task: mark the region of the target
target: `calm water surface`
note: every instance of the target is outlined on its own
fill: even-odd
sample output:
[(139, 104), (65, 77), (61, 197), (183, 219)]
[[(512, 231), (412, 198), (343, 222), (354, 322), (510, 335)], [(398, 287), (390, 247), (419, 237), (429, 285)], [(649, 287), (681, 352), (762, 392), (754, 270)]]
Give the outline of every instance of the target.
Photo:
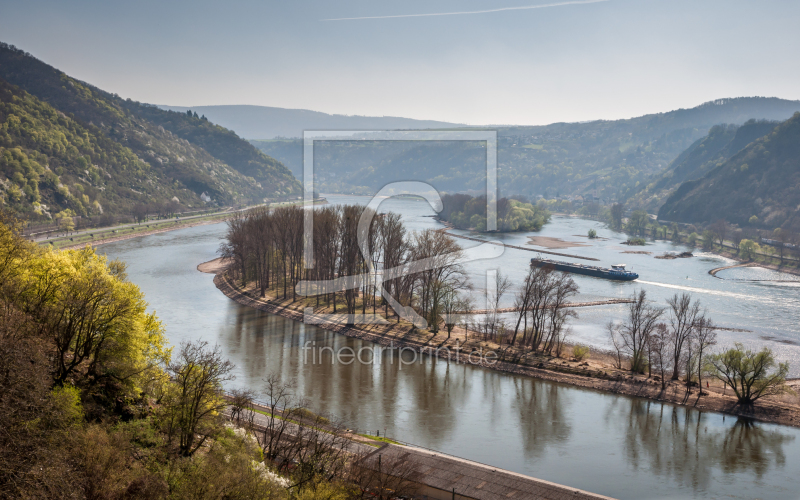
[[(377, 350), (377, 363), (352, 365), (304, 362), (300, 347), (310, 340), (320, 346), (361, 348), (374, 346), (240, 306), (217, 291), (210, 275), (196, 272), (196, 264), (213, 259), (225, 226), (218, 223), (104, 245), (100, 251), (129, 262), (129, 278), (140, 286), (165, 325), (170, 342), (201, 338), (221, 345), (226, 355), (237, 365), (237, 384), (258, 387), (263, 376), (273, 371), (296, 383), (298, 393), (311, 399), (318, 410), (330, 412), (346, 420), (353, 428), (384, 431), (403, 440), (555, 482), (621, 498), (798, 498), (797, 484), (800, 471), (800, 433), (797, 429), (742, 421), (728, 417), (560, 385), (425, 358), (411, 366), (398, 364), (395, 352)], [(637, 284), (668, 296), (677, 286), (708, 289), (703, 298), (711, 309), (731, 293), (751, 297), (753, 283), (729, 290), (729, 282), (700, 275), (718, 265), (720, 260), (709, 256), (681, 261), (627, 260), (646, 280), (660, 285)], [(632, 287), (578, 277), (583, 296), (611, 297), (629, 295)], [(543, 235), (582, 234), (596, 226), (602, 237), (611, 234), (592, 221), (556, 220)], [(589, 327), (593, 322), (620, 312), (606, 306), (601, 313), (582, 313), (575, 333), (602, 343), (601, 335)], [(618, 242), (604, 240), (595, 247), (566, 249), (569, 253), (619, 258)], [(507, 250), (502, 267), (520, 274), (530, 256), (525, 252)], [(407, 211), (409, 225), (420, 228), (432, 224), (423, 205)], [(666, 262), (680, 266), (674, 276), (651, 279), (648, 270)], [(760, 314), (758, 306), (746, 314), (729, 305), (719, 323)], [(478, 281), (488, 262), (470, 263), (469, 269)], [(776, 329), (776, 334), (789, 339), (792, 330)], [(517, 244), (525, 238), (517, 234), (506, 241)], [(645, 249), (660, 252), (662, 247), (654, 245)], [(779, 286), (769, 292), (782, 293)], [(563, 223), (571, 226), (556, 230)]]

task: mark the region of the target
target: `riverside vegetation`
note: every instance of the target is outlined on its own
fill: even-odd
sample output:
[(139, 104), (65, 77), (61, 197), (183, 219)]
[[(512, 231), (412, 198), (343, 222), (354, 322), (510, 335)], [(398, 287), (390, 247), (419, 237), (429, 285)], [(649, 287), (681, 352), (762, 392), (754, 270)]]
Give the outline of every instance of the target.
[[(498, 271), (489, 298), (490, 309), (472, 316), (471, 286), (459, 262), (460, 248), (446, 232), (432, 229), (408, 234), (397, 213), (376, 214), (361, 206), (326, 206), (314, 212), (314, 269), (306, 269), (303, 260), (303, 212), (299, 207), (261, 208), (232, 217), (220, 253), (230, 266), (218, 286), (226, 282), (232, 287), (225, 292), (249, 305), (298, 319), (309, 306), (317, 313), (346, 312), (346, 324), (322, 324), (340, 332), (373, 341), (389, 340), (420, 349), (432, 346), (462, 353), (493, 351), (508, 370), (531, 367), (606, 381), (589, 386), (687, 404), (690, 393), (703, 398), (703, 406), (734, 413), (754, 414), (753, 402), (768, 395), (776, 402), (792, 392), (785, 383), (789, 365), (776, 362), (768, 348), (756, 353), (737, 345), (726, 351), (715, 351), (717, 327), (699, 303), (686, 293), (669, 298), (666, 309), (652, 304), (643, 290), (631, 296), (626, 316), (606, 326), (614, 349), (611, 355), (590, 352), (583, 346), (572, 346), (572, 361), (568, 353), (569, 319), (576, 315), (568, 300), (579, 291), (571, 275), (543, 267), (531, 267), (523, 283), (517, 288)], [(427, 320), (427, 327), (421, 329), (390, 310), (380, 292), (383, 288), (403, 307), (412, 309)], [(353, 314), (369, 312), (384, 315), (384, 325), (354, 325)], [(502, 315), (499, 307), (503, 296), (514, 293), (512, 321)], [(401, 270), (384, 279), (370, 271), (381, 261), (385, 268)], [(414, 262), (429, 258), (434, 268), (418, 271)], [(798, 407), (784, 411), (787, 423), (798, 415)], [(365, 256), (358, 247), (359, 240), (369, 252)], [(339, 283), (332, 287), (321, 286), (319, 282)], [(723, 396), (729, 387), (737, 396)], [(358, 227), (362, 216), (370, 223)]]
[(757, 219), (744, 227), (730, 223), (725, 219), (719, 219), (703, 227), (672, 222), (660, 222), (656, 219), (652, 219), (644, 210), (634, 210), (626, 220), (622, 217), (623, 209), (622, 204), (615, 204), (603, 211), (601, 216), (612, 229), (626, 232), (631, 236), (625, 243), (631, 245), (645, 245), (648, 238), (666, 240), (699, 248), (742, 261), (756, 263), (765, 267), (796, 274), (800, 271), (800, 233), (792, 229), (791, 224), (769, 230), (752, 226), (758, 223)]
[[(550, 212), (542, 206), (529, 203), (524, 197), (500, 198), (496, 203), (497, 230), (503, 232), (532, 231), (539, 231), (550, 219)], [(446, 194), (442, 196), (443, 209), (439, 214), (439, 218), (449, 222), (455, 227), (461, 229), (473, 229), (479, 231), (486, 231), (486, 211), (487, 203), (486, 196), (473, 197), (465, 194)]]
[[(307, 403), (294, 398), (291, 388), (272, 376), (267, 378), (261, 395), (271, 407), (256, 407), (251, 391), (235, 391), (230, 398), (223, 397), (222, 385), (232, 380), (233, 365), (221, 356), (220, 349), (201, 342), (186, 342), (174, 349), (167, 345), (162, 325), (154, 313), (148, 313), (142, 292), (126, 278), (124, 263), (97, 256), (91, 248), (60, 251), (36, 246), (19, 237), (20, 223), (6, 212), (0, 212), (0, 459), (0, 498), (172, 499), (252, 499), (354, 499), (366, 496), (388, 500), (389, 492), (408, 493), (410, 487), (402, 464), (384, 463), (379, 470), (356, 449), (342, 424), (306, 410)], [(369, 449), (378, 444), (361, 437)], [(379, 472), (396, 471), (390, 480)], [(257, 423), (258, 411), (266, 415)]]

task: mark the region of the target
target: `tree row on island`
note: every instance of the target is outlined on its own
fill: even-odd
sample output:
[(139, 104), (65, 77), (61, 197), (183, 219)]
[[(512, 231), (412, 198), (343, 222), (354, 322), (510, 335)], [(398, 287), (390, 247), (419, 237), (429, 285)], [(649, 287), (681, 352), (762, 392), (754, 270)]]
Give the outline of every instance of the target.
[(259, 208), (234, 216), (229, 220), (226, 240), (220, 247), (220, 254), (234, 263), (232, 272), (243, 287), (253, 280), (263, 298), (269, 289), (286, 299), (297, 300), (299, 282), (307, 282), (300, 292), (332, 306), (334, 312), (343, 312), (349, 315), (375, 313), (381, 305), (389, 315), (389, 303), (381, 296), (383, 290), (403, 307), (412, 307), (438, 331), (439, 316), (457, 291), (470, 289), (469, 281), (461, 264), (462, 250), (453, 237), (436, 230), (408, 231), (397, 213), (378, 214), (360, 205), (322, 207), (314, 212), (312, 248), (314, 259), (313, 266), (304, 260), (305, 233), (303, 229), (303, 209), (293, 206), (272, 209)]

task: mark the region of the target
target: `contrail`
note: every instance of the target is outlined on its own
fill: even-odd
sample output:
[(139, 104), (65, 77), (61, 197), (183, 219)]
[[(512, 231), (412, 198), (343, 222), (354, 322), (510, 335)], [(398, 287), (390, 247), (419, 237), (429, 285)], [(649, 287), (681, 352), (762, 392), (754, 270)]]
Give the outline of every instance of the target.
[(404, 18), (417, 17), (441, 16), (462, 15), (492, 13), (505, 11), (537, 9), (562, 6), (573, 5), (591, 4), (610, 1), (608, 0), (573, 0), (563, 2), (525, 6), (509, 7), (475, 11), (448, 12), (438, 13), (410, 14), (382, 16), (353, 17), (347, 18), (322, 19), (321, 21), (336, 21), (355, 20), (378, 19)]

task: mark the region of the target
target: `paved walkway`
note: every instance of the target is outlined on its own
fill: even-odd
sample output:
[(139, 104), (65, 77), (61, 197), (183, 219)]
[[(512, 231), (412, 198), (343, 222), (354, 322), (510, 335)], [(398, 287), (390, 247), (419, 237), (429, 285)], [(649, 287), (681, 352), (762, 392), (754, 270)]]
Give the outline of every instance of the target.
[(609, 500), (609, 497), (546, 481), (468, 460), (410, 446), (388, 445), (374, 452), (364, 460), (365, 465), (377, 464), (377, 455), (381, 454), (383, 462), (401, 464), (405, 467), (411, 467), (412, 471), (407, 477), (415, 483), (427, 486), (446, 493), (453, 492), (456, 498), (466, 497), (478, 500), (602, 500)]

